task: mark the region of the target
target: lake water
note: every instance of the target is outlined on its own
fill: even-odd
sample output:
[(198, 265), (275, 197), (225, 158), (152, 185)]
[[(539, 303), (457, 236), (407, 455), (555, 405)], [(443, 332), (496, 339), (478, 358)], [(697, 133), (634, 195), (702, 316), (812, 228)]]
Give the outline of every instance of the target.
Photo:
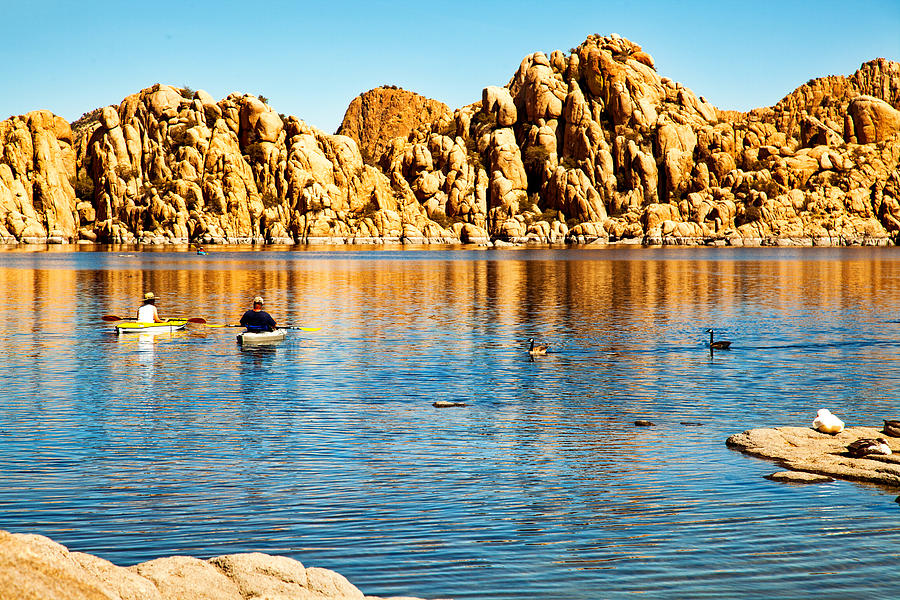
[[(896, 597), (900, 576), (900, 491), (844, 482), (802, 486), (767, 481), (778, 466), (725, 448), (726, 436), (754, 427), (810, 424), (818, 408), (828, 407), (851, 425), (877, 425), (900, 410), (900, 249), (447, 249), (311, 248), (300, 250), (212, 248), (209, 255), (135, 248), (81, 249), (0, 250), (0, 389), (0, 529), (43, 535), (124, 566), (175, 553), (206, 557), (251, 550), (290, 556), (306, 564), (338, 570), (367, 594), (496, 599), (697, 598)], [(323, 327), (316, 333), (292, 331), (282, 345), (243, 351), (235, 342), (236, 329), (195, 326), (172, 335), (117, 337), (101, 315), (132, 315), (146, 290), (156, 292), (161, 316), (202, 316), (212, 324), (233, 324), (258, 293), (279, 323)], [(706, 328), (734, 342), (731, 352), (708, 353)], [(551, 354), (531, 360), (525, 349), (530, 336), (552, 344)], [(433, 409), (435, 400), (465, 401), (465, 408)], [(656, 427), (635, 427), (637, 419), (652, 420)]]

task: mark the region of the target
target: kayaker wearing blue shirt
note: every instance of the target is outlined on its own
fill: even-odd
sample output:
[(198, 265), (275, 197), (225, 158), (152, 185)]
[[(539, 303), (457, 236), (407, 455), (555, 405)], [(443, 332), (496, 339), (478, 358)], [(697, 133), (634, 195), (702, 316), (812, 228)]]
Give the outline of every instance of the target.
[(159, 317), (157, 309), (155, 305), (155, 295), (151, 292), (147, 292), (144, 296), (143, 305), (138, 309), (137, 316), (137, 321), (143, 323), (150, 323), (163, 322), (164, 320)]
[(253, 308), (245, 312), (240, 320), (240, 325), (244, 326), (247, 330), (252, 332), (267, 331), (274, 331), (276, 328), (276, 322), (267, 312), (262, 310), (264, 302), (262, 297), (257, 296), (253, 300)]

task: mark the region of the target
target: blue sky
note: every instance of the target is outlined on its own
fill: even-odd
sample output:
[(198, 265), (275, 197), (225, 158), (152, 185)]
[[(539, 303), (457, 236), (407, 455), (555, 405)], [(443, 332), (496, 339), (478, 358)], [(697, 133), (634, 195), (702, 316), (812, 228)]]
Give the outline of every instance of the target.
[(0, 76), (6, 92), (0, 95), (0, 118), (45, 108), (71, 121), (97, 107), (118, 103), (126, 96), (158, 82), (207, 90), (217, 100), (235, 91), (266, 95), (275, 111), (295, 115), (329, 133), (337, 128), (349, 102), (359, 93), (389, 83), (443, 101), (453, 109), (479, 99), (484, 86), (506, 84), (524, 56), (534, 51), (569, 50), (592, 33), (617, 33), (643, 46), (654, 57), (659, 73), (681, 82), (720, 108), (744, 110), (771, 105), (811, 77), (853, 73), (863, 61), (882, 56), (900, 62), (900, 0), (709, 2), (678, 1), (512, 2), (359, 2), (336, 0), (315, 3), (185, 0), (148, 2), (3, 0), (4, 39), (0, 51)]

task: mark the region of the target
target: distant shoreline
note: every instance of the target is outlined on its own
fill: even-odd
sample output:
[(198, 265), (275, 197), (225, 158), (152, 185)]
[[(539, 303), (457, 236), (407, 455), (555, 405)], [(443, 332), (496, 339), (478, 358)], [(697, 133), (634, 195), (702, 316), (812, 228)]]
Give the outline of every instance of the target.
[(509, 240), (497, 239), (486, 239), (464, 242), (457, 239), (437, 238), (365, 237), (311, 237), (301, 241), (294, 241), (288, 238), (274, 241), (266, 241), (260, 238), (244, 238), (204, 240), (199, 242), (183, 239), (157, 238), (114, 243), (79, 240), (74, 242), (57, 237), (14, 239), (0, 239), (0, 245), (11, 246), (37, 246), (104, 247), (113, 246), (192, 247), (199, 243), (209, 247), (231, 246), (254, 247), (353, 246), (390, 247), (417, 246), (484, 248), (545, 247), (560, 249), (591, 247), (663, 247), (667, 246), (696, 247), (880, 247), (898, 246), (896, 241), (888, 237), (798, 237), (794, 236), (744, 237), (737, 236), (724, 238), (700, 237), (649, 236), (616, 240), (580, 236), (574, 239), (554, 240), (529, 237)]

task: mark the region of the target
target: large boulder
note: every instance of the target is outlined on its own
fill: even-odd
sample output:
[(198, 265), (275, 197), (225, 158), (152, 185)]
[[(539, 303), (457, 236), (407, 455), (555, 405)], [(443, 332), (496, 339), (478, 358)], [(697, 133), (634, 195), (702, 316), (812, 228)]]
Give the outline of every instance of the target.
[(365, 160), (371, 164), (376, 164), (392, 139), (398, 137), (406, 138), (409, 133), (423, 124), (435, 122), (452, 111), (443, 103), (400, 88), (384, 86), (370, 90), (353, 99), (347, 109), (336, 134), (347, 136), (355, 140)]
[(89, 554), (74, 552), (44, 536), (0, 531), (0, 598), (20, 600), (64, 599), (69, 600), (237, 600), (266, 598), (284, 600), (380, 600), (374, 596), (366, 596), (345, 578), (334, 571), (304, 565), (293, 559), (257, 553), (227, 555), (205, 560), (184, 556), (163, 557), (126, 568)]
[(851, 101), (848, 108), (848, 113), (852, 121), (856, 143), (865, 144), (885, 141), (900, 132), (900, 110), (896, 110), (883, 100), (869, 96), (858, 96)]

